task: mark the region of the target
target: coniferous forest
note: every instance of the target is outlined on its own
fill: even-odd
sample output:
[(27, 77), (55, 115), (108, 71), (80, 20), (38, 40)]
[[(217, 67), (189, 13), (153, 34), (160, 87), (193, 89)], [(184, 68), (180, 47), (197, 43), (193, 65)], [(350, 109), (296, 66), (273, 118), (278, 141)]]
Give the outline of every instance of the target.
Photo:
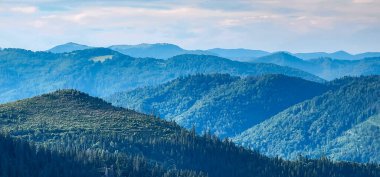
[[(72, 171), (67, 171), (68, 175), (94, 174), (101, 175), (111, 173), (115, 176), (250, 176), (312, 176), (378, 176), (380, 172), (380, 166), (375, 164), (364, 164), (344, 162), (334, 162), (324, 157), (312, 160), (301, 156), (297, 160), (290, 161), (279, 158), (269, 158), (257, 152), (237, 146), (229, 139), (219, 140), (216, 136), (209, 133), (197, 135), (194, 128), (187, 130), (180, 127), (174, 122), (166, 122), (154, 116), (146, 115), (122, 108), (115, 107), (104, 101), (75, 90), (61, 90), (52, 93), (3, 105), (0, 106), (1, 122), (1, 130), (14, 138), (2, 137), (4, 148), (7, 152), (2, 161), (2, 168), (8, 168), (4, 171), (16, 176), (19, 168), (30, 165), (24, 163), (34, 164), (24, 173), (52, 176), (66, 174), (58, 172), (66, 167)], [(38, 160), (24, 161), (29, 158)], [(30, 146), (26, 141), (33, 142)], [(52, 170), (44, 172), (47, 168)], [(53, 164), (59, 162), (59, 166)], [(71, 168), (72, 165), (79, 168)]]

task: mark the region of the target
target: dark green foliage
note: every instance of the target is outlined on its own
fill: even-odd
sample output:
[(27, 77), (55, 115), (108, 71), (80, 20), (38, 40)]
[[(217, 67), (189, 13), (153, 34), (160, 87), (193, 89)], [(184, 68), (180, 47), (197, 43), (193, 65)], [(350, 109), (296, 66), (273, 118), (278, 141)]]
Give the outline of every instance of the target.
[(277, 155), (288, 158), (295, 158), (300, 154), (314, 158), (325, 155), (338, 160), (347, 160), (361, 162), (380, 162), (379, 139), (377, 132), (379, 132), (378, 116), (380, 112), (380, 76), (368, 76), (355, 78), (348, 77), (333, 81), (328, 84), (331, 90), (321, 95), (293, 106), (265, 121), (251, 128), (235, 138), (234, 140), (239, 143), (259, 150), (265, 154), (273, 156)]
[(105, 99), (117, 106), (133, 109), (149, 114), (155, 114), (167, 120), (173, 120), (183, 127), (190, 128), (195, 125), (197, 132), (204, 132), (208, 131), (221, 137), (231, 137), (274, 115), (290, 106), (320, 94), (327, 90), (327, 86), (322, 84), (291, 77), (280, 75), (269, 75), (254, 77), (244, 77), (246, 78), (235, 77), (225, 74), (203, 75), (198, 75), (180, 78), (156, 87), (150, 87), (138, 89), (128, 92), (122, 92), (114, 94)]
[(12, 139), (12, 138), (0, 135), (0, 176), (3, 177), (69, 177), (90, 177), (101, 176), (101, 173), (99, 173), (93, 164), (85, 164), (81, 162), (75, 158), (74, 154), (68, 152), (62, 153), (52, 152), (43, 148), (37, 148), (34, 146), (30, 146), (27, 142), (17, 139)]
[(221, 141), (210, 134), (206, 134), (200, 137), (196, 135), (194, 130), (188, 131), (179, 127), (173, 122), (166, 122), (157, 118), (121, 108), (116, 108), (101, 100), (74, 90), (62, 90), (53, 93), (0, 106), (0, 122), (1, 130), (9, 135), (33, 142), (39, 147), (44, 147), (59, 152), (74, 152), (75, 158), (81, 162), (96, 168), (113, 167), (113, 171), (116, 176), (192, 176), (197, 177), (207, 175), (211, 177), (255, 176), (262, 177), (301, 177), (305, 176), (318, 177), (355, 177), (359, 176), (376, 177), (380, 175), (380, 166), (367, 164), (362, 165), (353, 163), (334, 163), (325, 159), (315, 160), (309, 160), (301, 158), (295, 162), (287, 161), (277, 158), (268, 158), (256, 152), (235, 146), (230, 140)]
[(138, 177), (142, 176), (159, 177), (177, 176), (184, 177), (201, 177), (205, 175), (191, 171), (178, 170), (174, 169), (168, 170), (157, 164), (155, 165), (147, 162), (144, 157), (138, 155), (132, 156), (123, 155), (116, 153), (111, 153), (99, 150), (83, 149), (77, 148), (81, 146), (71, 144), (70, 148), (61, 144), (58, 144), (52, 147), (53, 151), (41, 146), (37, 147), (22, 140), (0, 135), (0, 150), (1, 154), (0, 159), (0, 177), (19, 177), (21, 176), (30, 177), (90, 177), (103, 176), (107, 174), (110, 176), (121, 176)]
[(49, 52), (35, 52), (18, 49), (0, 49), (0, 102), (6, 102), (26, 98), (60, 89), (74, 88), (85, 92), (95, 96), (103, 96), (122, 91), (129, 90), (144, 86), (158, 85), (181, 76), (199, 73), (227, 73), (240, 76), (255, 75), (274, 73), (305, 78), (309, 80), (322, 81), (320, 78), (305, 72), (299, 70), (272, 64), (252, 64), (233, 61), (226, 59), (213, 56), (199, 55), (183, 55), (174, 57), (167, 60), (161, 60), (149, 58), (133, 58), (105, 48), (94, 48), (92, 49), (82, 50), (69, 53), (54, 54)]

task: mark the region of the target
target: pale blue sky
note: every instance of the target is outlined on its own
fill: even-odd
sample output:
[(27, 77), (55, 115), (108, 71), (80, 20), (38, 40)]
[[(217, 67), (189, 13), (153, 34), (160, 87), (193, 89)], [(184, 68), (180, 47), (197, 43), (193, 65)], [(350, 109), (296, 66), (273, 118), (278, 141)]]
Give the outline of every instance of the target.
[(0, 0), (0, 47), (15, 47), (36, 50), (45, 50), (55, 45), (70, 42), (75, 42), (95, 46), (107, 46), (117, 44), (131, 44), (164, 42), (177, 44), (187, 49), (205, 49), (218, 47), (225, 48), (246, 48), (273, 51), (285, 50), (293, 52), (331, 51), (344, 50), (353, 53), (368, 51), (380, 51), (380, 0), (374, 0), (185, 0), (136, 0), (128, 1), (110, 0), (106, 1), (74, 0), (31, 0), (27, 1), (19, 0)]

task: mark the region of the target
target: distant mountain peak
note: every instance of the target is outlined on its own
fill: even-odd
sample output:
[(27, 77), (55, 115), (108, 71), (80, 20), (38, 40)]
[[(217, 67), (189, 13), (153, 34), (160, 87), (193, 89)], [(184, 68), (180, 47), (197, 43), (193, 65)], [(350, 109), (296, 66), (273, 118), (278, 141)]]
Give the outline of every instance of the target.
[(56, 53), (65, 53), (74, 51), (78, 50), (82, 50), (86, 49), (93, 48), (93, 47), (72, 42), (69, 42), (64, 44), (58, 45), (48, 50), (49, 52)]
[(337, 51), (333, 53), (330, 54), (338, 54), (343, 55), (341, 54), (347, 55), (351, 55), (351, 54), (345, 51), (341, 50)]
[(213, 58), (224, 59), (229, 60), (231, 59), (227, 59), (222, 57), (211, 55), (206, 55), (190, 54), (179, 54), (181, 55), (177, 55), (170, 58), (182, 58), (180, 59), (186, 58), (184, 59), (193, 58)]
[(151, 43), (153, 44), (147, 43), (140, 43), (142, 44), (132, 45), (127, 44), (113, 45), (108, 48), (124, 48), (128, 49), (135, 48), (143, 48), (160, 47), (165, 47), (174, 48), (178, 49), (183, 50), (182, 48), (177, 45), (168, 43)]
[(148, 44), (144, 43), (142, 44), (136, 45), (139, 46), (153, 47), (164, 48), (173, 50), (185, 50), (177, 45), (168, 43), (160, 43)]
[(241, 48), (229, 49), (217, 48), (213, 48), (206, 51), (210, 52), (215, 55), (226, 58), (233, 59), (239, 61), (243, 61), (248, 62), (252, 60), (253, 59), (264, 56), (270, 54), (270, 53), (265, 51), (259, 50), (254, 50)]
[(78, 46), (83, 47), (89, 47), (89, 46), (77, 43), (73, 42), (69, 42), (64, 44), (58, 45), (55, 47), (62, 46), (77, 46), (80, 47)]
[(65, 44), (62, 45), (73, 45), (86, 46), (78, 43), (73, 42), (69, 42)]
[(289, 52), (285, 51), (279, 51), (274, 53), (270, 55), (275, 56), (283, 56), (296, 57)]
[(165, 59), (178, 55), (188, 53), (201, 53), (203, 52), (196, 51), (186, 50), (176, 45), (167, 43), (153, 43), (155, 44), (141, 43), (143, 44), (131, 45), (115, 45), (108, 47), (111, 49), (119, 52), (126, 55), (132, 56), (138, 58), (150, 58)]
[(174, 44), (168, 43), (155, 43), (153, 44), (149, 44), (152, 45), (165, 46), (175, 46), (181, 48), (179, 46)]
[[(262, 62), (267, 62), (271, 60), (278, 60), (280, 59), (288, 62), (291, 61), (296, 62), (294, 61), (300, 62), (304, 61), (303, 60), (295, 56), (288, 52), (282, 51), (281, 51), (262, 57), (258, 58), (257, 61)], [(279, 64), (277, 63), (273, 62), (276, 64)]]

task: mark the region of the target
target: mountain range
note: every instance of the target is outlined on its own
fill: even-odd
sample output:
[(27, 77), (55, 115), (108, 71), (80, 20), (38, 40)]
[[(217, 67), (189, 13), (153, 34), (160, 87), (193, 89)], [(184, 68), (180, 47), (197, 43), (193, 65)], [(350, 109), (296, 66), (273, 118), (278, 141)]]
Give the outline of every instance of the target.
[[(380, 166), (372, 164), (360, 164), (341, 162), (333, 162), (324, 158), (316, 160), (301, 158), (295, 161), (286, 161), (279, 158), (268, 158), (256, 152), (239, 147), (227, 140), (221, 141), (209, 133), (202, 136), (197, 136), (194, 131), (188, 131), (180, 127), (173, 122), (169, 122), (130, 110), (112, 106), (100, 99), (75, 90), (60, 90), (55, 92), (15, 102), (0, 105), (0, 130), (10, 137), (31, 142), (38, 147), (47, 149), (46, 154), (50, 151), (61, 152), (61, 159), (65, 159), (63, 152), (72, 152), (65, 155), (76, 157), (76, 163), (85, 163), (83, 170), (90, 170), (88, 174), (96, 172), (116, 176), (160, 176), (165, 177), (170, 176), (196, 177), (207, 176), (211, 177), (248, 176), (254, 174), (258, 176), (273, 177), (282, 176), (286, 177), (319, 176), (353, 177), (360, 176), (377, 177), (380, 173)], [(4, 169), (17, 169), (22, 166), (22, 161), (14, 161), (13, 166), (8, 167), (8, 162), (1, 161), (0, 166)], [(25, 149), (21, 151), (18, 145), (15, 149), (23, 152), (16, 159), (25, 159), (29, 148), (24, 145)], [(12, 144), (0, 144), (0, 148), (6, 148), (5, 153), (16, 152), (8, 149)], [(39, 176), (51, 174), (37, 168), (33, 170), (39, 172)], [(0, 141), (13, 141), (8, 139), (0, 138)], [(62, 168), (68, 166), (72, 163), (62, 164)], [(54, 176), (61, 176), (70, 169)], [(58, 167), (54, 166), (50, 170), (54, 172)], [(40, 160), (49, 156), (38, 156)], [(45, 159), (55, 162), (59, 161), (54, 159)], [(76, 172), (80, 164), (72, 171)], [(18, 174), (11, 170), (10, 174)], [(2, 170), (2, 174), (8, 171)], [(78, 176), (74, 172), (73, 176)]]
[[(186, 54), (209, 55), (217, 56), (243, 62), (266, 63), (270, 63), (299, 69), (313, 74), (326, 80), (330, 80), (343, 77), (344, 76), (355, 76), (376, 74), (380, 74), (380, 52), (370, 52), (353, 55), (343, 51), (339, 51), (334, 53), (317, 52), (313, 53), (303, 53), (277, 52), (272, 53), (260, 50), (238, 49), (226, 49), (218, 48), (206, 50), (186, 50), (172, 44), (160, 43), (156, 44), (124, 45), (112, 46), (108, 48), (130, 56), (140, 58), (144, 58), (148, 57), (153, 58), (167, 59), (179, 55)], [(49, 50), (50, 51), (55, 51), (60, 50), (68, 52), (68, 51), (88, 49), (88, 46), (72, 43), (61, 45)], [(66, 50), (62, 50), (62, 46), (66, 46)]]
[[(226, 176), (299, 177), (304, 176), (319, 177), (332, 176), (337, 177), (380, 176), (380, 140), (378, 135), (380, 131), (380, 56), (376, 52), (353, 55), (343, 51), (332, 53), (308, 53), (268, 52), (260, 50), (234, 49), (187, 50), (172, 44), (115, 45), (105, 48), (70, 43), (57, 46), (47, 51), (30, 51), (22, 49), (0, 49), (0, 104), (0, 122), (0, 149), (3, 154), (0, 158), (0, 177), (27, 176), (84, 176), (105, 176), (220, 177)], [(36, 159), (32, 165), (28, 159)], [(64, 172), (59, 171), (66, 168), (72, 169)]]
[(377, 134), (379, 130), (378, 121), (378, 114), (380, 110), (380, 76), (348, 77), (324, 83), (318, 83), (281, 75), (268, 75), (257, 77), (238, 78), (227, 75), (198, 75), (178, 79), (159, 86), (142, 88), (127, 92), (121, 92), (110, 96), (105, 99), (116, 105), (156, 115), (168, 120), (174, 120), (180, 125), (189, 129), (193, 127), (199, 132), (210, 132), (217, 135), (221, 138), (229, 137), (239, 144), (255, 149), (269, 156), (278, 156), (288, 159), (293, 159), (301, 155), (318, 158), (324, 155), (336, 160), (344, 160), (360, 162), (380, 162), (380, 154), (376, 149), (380, 146)]
[(4, 49), (0, 50), (0, 95), (0, 102), (4, 102), (26, 98), (59, 89), (68, 88), (74, 88), (88, 93), (95, 96), (105, 96), (116, 92), (134, 89), (140, 87), (157, 85), (182, 76), (200, 73), (210, 74), (211, 73), (226, 73), (238, 76), (251, 76), (267, 74), (281, 74), (299, 77), (314, 81), (323, 82), (324, 80), (316, 76), (300, 70), (273, 64), (251, 63), (244, 63), (214, 56), (204, 55), (179, 55), (166, 60), (147, 58), (133, 58), (107, 48), (93, 48), (67, 53), (35, 52), (19, 49)]
[(188, 54), (207, 55), (212, 55), (212, 53), (207, 51), (197, 50), (186, 50), (176, 45), (165, 43), (158, 43), (156, 44), (150, 44), (128, 45), (114, 45), (107, 48), (109, 48), (123, 54), (138, 58), (145, 58), (150, 57), (148, 58), (166, 59), (171, 58), (178, 55)]
[(311, 73), (320, 77), (327, 80), (330, 80), (347, 76), (375, 75), (380, 75), (380, 57), (366, 58), (359, 60), (340, 60), (328, 58), (323, 58), (307, 60), (303, 60), (295, 56), (285, 52), (279, 52), (273, 54), (258, 58), (250, 61), (257, 63), (269, 63), (276, 64), (282, 66), (286, 66), (299, 69)]
[(341, 60), (357, 60), (367, 58), (378, 57), (380, 56), (380, 52), (368, 52), (356, 54), (351, 54), (347, 52), (343, 51), (336, 51), (338, 52), (329, 53), (323, 52), (305, 53), (295, 53), (294, 55), (305, 60), (315, 59), (322, 58), (329, 58)]
[(380, 162), (380, 154), (378, 150), (380, 141), (378, 134), (380, 130), (379, 124), (380, 102), (380, 76), (366, 76), (368, 77), (349, 78), (349, 77), (332, 81), (327, 84), (330, 88), (330, 90), (321, 95), (315, 97), (292, 106), (272, 117), (252, 127), (234, 138), (234, 141), (247, 147), (257, 149), (265, 154), (272, 156), (277, 156), (289, 158), (295, 158), (300, 154), (310, 157), (318, 157), (323, 154), (331, 158), (338, 160), (344, 160), (362, 162)]
[[(251, 60), (271, 54), (277, 52), (270, 52), (261, 50), (243, 49), (245, 48), (233, 49), (229, 49), (217, 48), (205, 50), (187, 50), (173, 44), (163, 43), (149, 44), (143, 43), (145, 44), (129, 45), (117, 45), (109, 46), (108, 48), (133, 57), (139, 58), (143, 58), (150, 57), (148, 58), (167, 59), (173, 57), (177, 55), (188, 54), (196, 54), (213, 55), (234, 60), (243, 61), (247, 62)], [(344, 51), (339, 51), (331, 53), (323, 52), (299, 53), (291, 54), (304, 60), (316, 59), (321, 58), (329, 58), (343, 60), (357, 60), (365, 58), (380, 57), (380, 52), (368, 52), (356, 54), (351, 54)], [(56, 46), (48, 50), (49, 51), (55, 53), (60, 53), (71, 52), (77, 50), (81, 50), (91, 48), (96, 48), (85, 45), (70, 42), (68, 43)]]
[(170, 121), (174, 120), (180, 125), (189, 129), (194, 125), (197, 132), (203, 132), (208, 131), (222, 138), (227, 137), (232, 137), (272, 116), (288, 107), (320, 94), (328, 89), (322, 84), (282, 75), (269, 75), (253, 77), (246, 77), (242, 78), (225, 74), (215, 74), (213, 75), (198, 75), (183, 77), (155, 87), (149, 87), (141, 88), (128, 92), (121, 92), (106, 97), (106, 100), (117, 106), (120, 106), (149, 114), (154, 114)]

